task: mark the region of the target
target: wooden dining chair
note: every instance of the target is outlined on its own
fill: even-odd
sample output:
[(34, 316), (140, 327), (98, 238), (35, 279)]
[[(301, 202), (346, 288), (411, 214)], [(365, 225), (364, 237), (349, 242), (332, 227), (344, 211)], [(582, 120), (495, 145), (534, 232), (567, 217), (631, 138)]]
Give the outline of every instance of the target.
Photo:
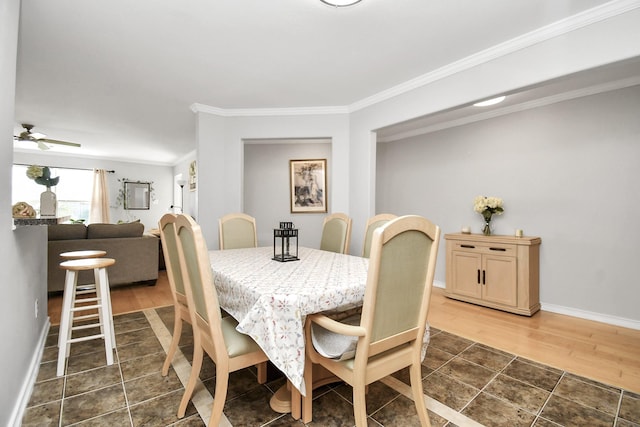
[(362, 257), (369, 258), (370, 253), (372, 236), (375, 229), (385, 224), (391, 220), (397, 218), (397, 215), (391, 214), (379, 214), (369, 218), (366, 224), (364, 238)]
[[(228, 388), (229, 373), (265, 362), (269, 359), (251, 337), (236, 330), (237, 322), (231, 315), (222, 318), (207, 248), (200, 226), (189, 215), (179, 215), (175, 222), (175, 232), (180, 263), (194, 335), (194, 351), (191, 371), (178, 412), (178, 417), (184, 417), (187, 406), (191, 398), (199, 376), (205, 351), (213, 360), (216, 370), (214, 400), (209, 426), (218, 426), (221, 419)], [(267, 378), (258, 378), (258, 382), (264, 383)]]
[(172, 339), (162, 369), (162, 376), (167, 375), (179, 343), (183, 326), (183, 321), (191, 324), (191, 317), (188, 309), (187, 300), (179, 259), (178, 250), (175, 232), (175, 222), (178, 215), (167, 213), (159, 220), (159, 226), (161, 243), (165, 260), (165, 266), (172, 296), (174, 307), (174, 325)]
[(219, 219), (219, 245), (220, 249), (231, 249), (257, 247), (257, 235), (255, 218), (243, 213), (232, 213), (224, 216)]
[(335, 213), (324, 217), (323, 226), (321, 238), (320, 249), (343, 254), (347, 254), (349, 250), (352, 220), (349, 216), (343, 213)]
[[(305, 326), (306, 354), (305, 369), (305, 383), (306, 395), (303, 399), (303, 422), (311, 422), (311, 404), (313, 396), (313, 386), (312, 363), (320, 365), (353, 387), (353, 401), (356, 426), (363, 427), (367, 425), (365, 389), (367, 385), (406, 367), (410, 369), (411, 388), (421, 426), (430, 426), (428, 415), (424, 402), (421, 373), (421, 362), (424, 356), (423, 347), (430, 298), (440, 237), (440, 228), (423, 217), (411, 215), (399, 217), (376, 229), (373, 234), (367, 281), (361, 314), (359, 318), (336, 321), (322, 314), (307, 315)], [(355, 348), (353, 354), (335, 355), (331, 358), (320, 355), (325, 343), (334, 343), (336, 339), (352, 339)]]

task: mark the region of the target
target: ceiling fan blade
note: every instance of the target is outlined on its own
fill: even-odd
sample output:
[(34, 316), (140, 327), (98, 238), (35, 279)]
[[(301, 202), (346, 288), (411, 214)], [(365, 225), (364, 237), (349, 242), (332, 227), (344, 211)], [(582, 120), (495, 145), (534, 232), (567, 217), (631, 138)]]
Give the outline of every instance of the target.
[(35, 132), (27, 134), (32, 138), (37, 140), (38, 139), (42, 139), (46, 138), (46, 135), (41, 133)]
[(50, 148), (41, 140), (37, 140), (36, 142), (39, 149), (42, 150), (49, 150)]
[(74, 147), (81, 147), (81, 144), (77, 143), (70, 142), (57, 140), (45, 138), (38, 139), (38, 143), (40, 141), (49, 143), (53, 144), (64, 145)]

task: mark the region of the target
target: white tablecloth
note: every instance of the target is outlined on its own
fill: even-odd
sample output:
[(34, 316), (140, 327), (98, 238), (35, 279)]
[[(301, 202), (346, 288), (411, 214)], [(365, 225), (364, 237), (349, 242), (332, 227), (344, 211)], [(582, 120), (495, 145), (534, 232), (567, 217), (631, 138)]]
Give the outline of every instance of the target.
[(362, 304), (366, 283), (368, 259), (301, 247), (299, 251), (299, 261), (281, 262), (273, 261), (273, 247), (210, 251), (210, 258), (216, 287), (221, 307), (239, 321), (237, 330), (251, 336), (260, 346), (275, 366), (279, 368), (304, 395), (304, 370), (305, 342), (303, 332), (306, 315), (344, 307), (354, 307)]

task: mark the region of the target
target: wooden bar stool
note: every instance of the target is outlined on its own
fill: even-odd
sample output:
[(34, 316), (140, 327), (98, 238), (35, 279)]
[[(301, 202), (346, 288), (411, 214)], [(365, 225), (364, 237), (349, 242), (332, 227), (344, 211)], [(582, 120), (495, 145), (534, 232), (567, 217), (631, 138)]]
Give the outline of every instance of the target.
[(64, 252), (60, 254), (60, 257), (66, 260), (76, 259), (93, 258), (98, 258), (106, 256), (107, 252), (103, 250), (80, 250), (76, 251)]
[[(63, 252), (59, 256), (64, 260), (82, 259), (89, 258), (96, 258), (105, 257), (107, 254), (107, 252), (103, 250), (80, 250), (78, 251)], [(91, 284), (77, 285), (77, 288), (82, 288), (86, 290), (91, 289), (95, 289), (95, 283)]]
[[(82, 259), (91, 258), (98, 258), (107, 256), (107, 252), (103, 250), (80, 250), (76, 251), (63, 252), (59, 256), (64, 260)], [(76, 297), (82, 295), (95, 294), (96, 292), (95, 282), (91, 284), (84, 284), (82, 285), (76, 284), (75, 293)], [(106, 302), (108, 303), (108, 311), (111, 318), (113, 317), (111, 302), (109, 297)], [(115, 344), (115, 332), (112, 328), (112, 340)], [(91, 315), (87, 315), (83, 319), (89, 319)], [(92, 316), (97, 319), (97, 313)], [(106, 288), (110, 289), (108, 283)]]
[[(108, 278), (107, 267), (115, 264), (115, 260), (111, 258), (82, 258), (68, 260), (61, 263), (60, 268), (66, 270), (66, 274), (58, 342), (59, 350), (57, 368), (57, 376), (63, 376), (65, 369), (65, 363), (68, 356), (71, 343), (100, 338), (104, 339), (107, 365), (113, 365), (113, 349), (115, 345)], [(76, 299), (77, 279), (79, 272), (85, 270), (93, 270), (95, 277), (95, 297)], [(100, 333), (76, 338), (72, 338), (72, 331), (92, 328), (100, 326)], [(85, 324), (74, 326), (74, 321), (87, 320), (98, 317), (98, 323)], [(97, 316), (94, 314), (75, 316), (76, 311), (98, 310)]]

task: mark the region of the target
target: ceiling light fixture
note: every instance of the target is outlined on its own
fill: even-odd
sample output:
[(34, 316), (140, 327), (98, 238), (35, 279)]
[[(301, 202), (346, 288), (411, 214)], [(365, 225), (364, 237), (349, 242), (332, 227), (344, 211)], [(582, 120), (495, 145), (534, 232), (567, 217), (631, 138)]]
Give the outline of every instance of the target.
[(507, 97), (505, 96), (500, 96), (498, 97), (483, 101), (473, 104), (474, 106), (481, 107), (489, 106), (497, 104), (503, 101)]
[(332, 1), (326, 0), (320, 0), (321, 2), (333, 7), (346, 7), (354, 5), (362, 0), (330, 0)]

